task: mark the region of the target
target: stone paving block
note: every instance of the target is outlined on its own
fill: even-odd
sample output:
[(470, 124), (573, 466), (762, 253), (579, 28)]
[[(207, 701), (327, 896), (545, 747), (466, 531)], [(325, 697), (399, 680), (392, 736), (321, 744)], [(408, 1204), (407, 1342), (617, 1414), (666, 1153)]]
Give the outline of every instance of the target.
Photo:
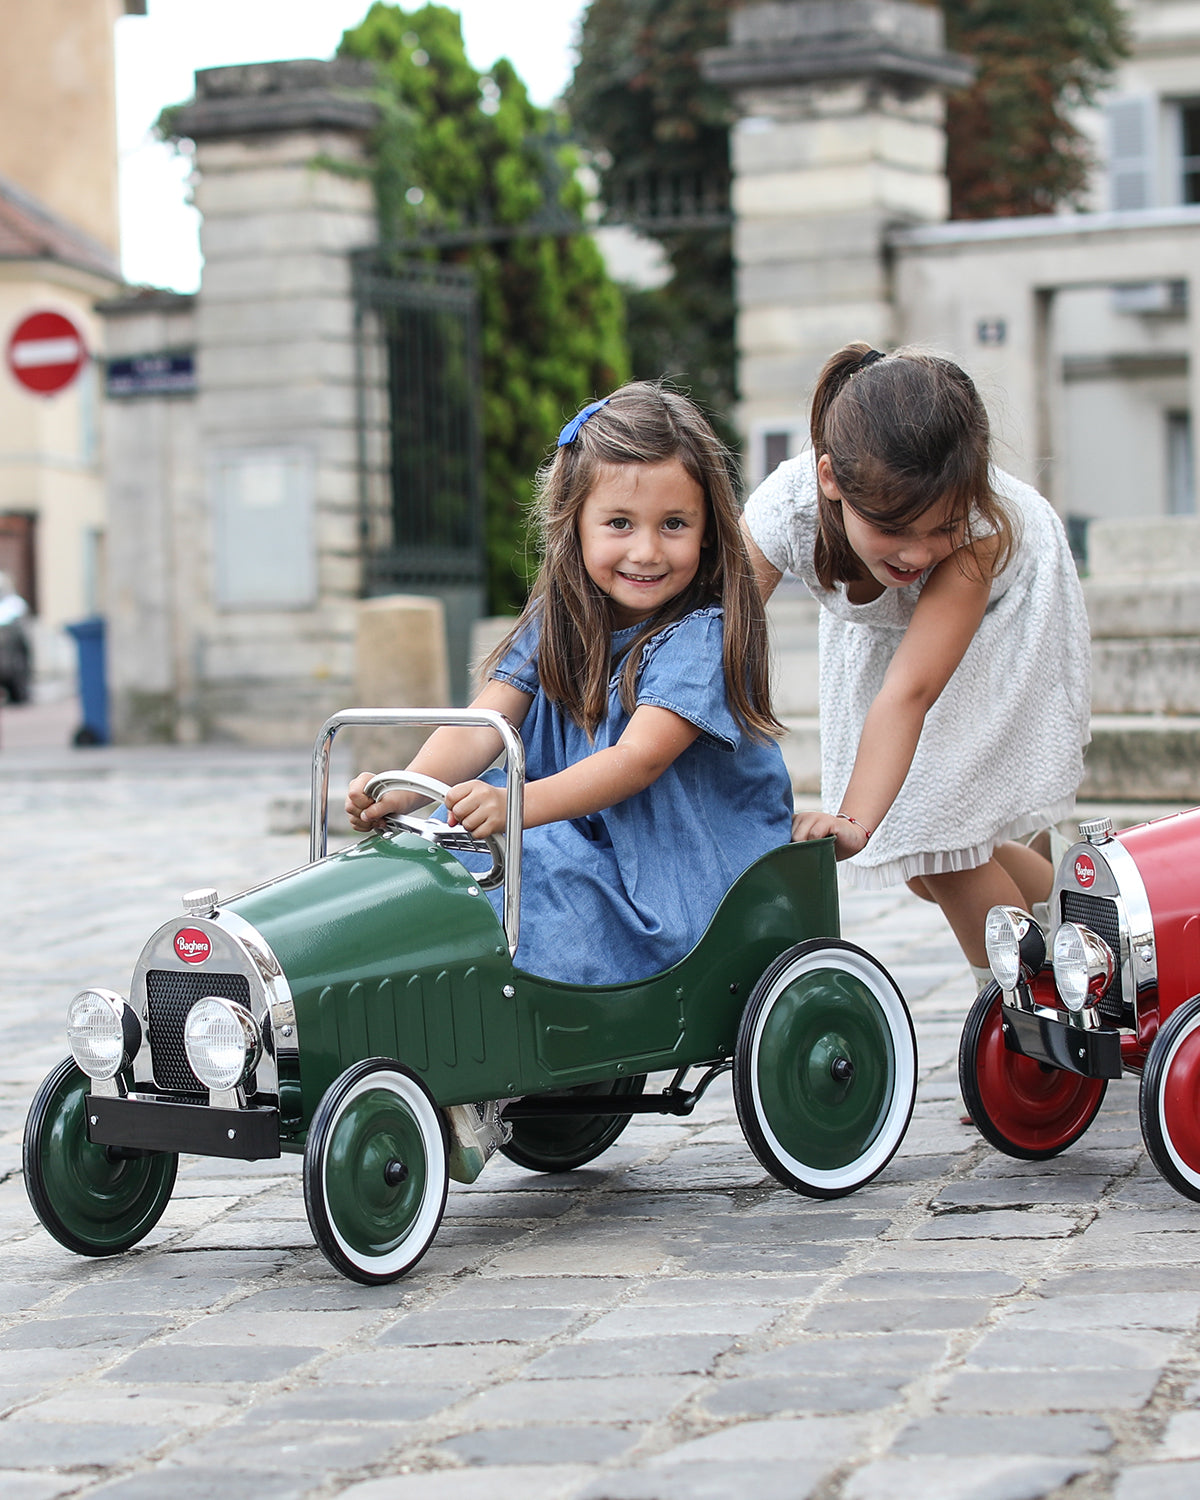
[(923, 1299), (939, 1297), (958, 1298), (998, 1298), (1020, 1290), (1024, 1283), (1022, 1278), (1002, 1272), (943, 1269), (939, 1271), (914, 1270), (910, 1271), (893, 1270), (870, 1271), (848, 1277), (840, 1284), (839, 1291), (843, 1296), (867, 1300), (889, 1300), (913, 1297)]
[(164, 1318), (114, 1314), (109, 1316), (47, 1317), (21, 1322), (0, 1333), (0, 1351), (12, 1352), (30, 1349), (90, 1349), (105, 1350), (133, 1347), (171, 1326)]
[(675, 1335), (723, 1335), (740, 1336), (760, 1330), (780, 1316), (779, 1307), (754, 1308), (743, 1304), (739, 1306), (666, 1307), (628, 1306), (607, 1313), (577, 1333), (578, 1341), (656, 1337)]
[(16, 1469), (45, 1469), (48, 1465), (65, 1470), (128, 1463), (156, 1448), (175, 1433), (172, 1426), (100, 1425), (69, 1422), (54, 1423), (33, 1421), (14, 1415), (0, 1424), (0, 1443), (4, 1466)]
[(594, 1308), (603, 1306), (627, 1294), (629, 1289), (628, 1281), (616, 1278), (570, 1276), (556, 1277), (522, 1277), (517, 1280), (495, 1276), (478, 1276), (457, 1284), (435, 1303), (438, 1312), (485, 1308)]
[(166, 1336), (163, 1341), (164, 1345), (185, 1343), (189, 1345), (262, 1346), (286, 1347), (301, 1340), (306, 1348), (328, 1348), (379, 1322), (380, 1313), (363, 1311), (307, 1311), (302, 1318), (290, 1312), (249, 1310), (239, 1301), (222, 1312), (200, 1316), (183, 1328)]
[(521, 1427), (489, 1429), (460, 1435), (438, 1445), (436, 1451), (471, 1465), (509, 1465), (582, 1463), (598, 1464), (618, 1457), (629, 1450), (640, 1438), (643, 1429), (600, 1425), (555, 1427), (526, 1425)]
[(1115, 1440), (1109, 1425), (1098, 1417), (1063, 1413), (1059, 1414), (1028, 1414), (1017, 1424), (1008, 1416), (929, 1416), (910, 1423), (893, 1439), (892, 1452), (898, 1456), (936, 1455), (955, 1458), (973, 1455), (984, 1457), (1006, 1456), (1077, 1457), (1108, 1452)]
[(864, 1370), (860, 1375), (794, 1375), (769, 1378), (741, 1378), (726, 1381), (709, 1390), (702, 1398), (703, 1408), (716, 1417), (774, 1418), (794, 1414), (834, 1415), (879, 1410), (895, 1404), (899, 1399), (899, 1392), (909, 1377), (899, 1373), (890, 1376)]
[(258, 1383), (273, 1380), (304, 1364), (322, 1351), (314, 1347), (186, 1345), (160, 1345), (136, 1351), (107, 1373), (106, 1379), (137, 1384), (167, 1382), (186, 1384), (232, 1381)]
[(815, 1337), (803, 1334), (791, 1343), (767, 1350), (731, 1356), (725, 1374), (778, 1376), (849, 1375), (858, 1378), (889, 1378), (898, 1374), (906, 1380), (940, 1363), (947, 1353), (948, 1339), (945, 1335), (901, 1332), (893, 1334), (871, 1334), (852, 1337)]
[(54, 1500), (58, 1496), (78, 1487), (77, 1477), (56, 1474), (25, 1472), (0, 1467), (0, 1494), (7, 1500)]
[(349, 1388), (330, 1384), (282, 1391), (278, 1394), (255, 1402), (240, 1413), (240, 1422), (247, 1426), (289, 1423), (344, 1424), (389, 1424), (396, 1426), (418, 1422), (461, 1401), (465, 1395), (462, 1385), (422, 1385), (406, 1381), (386, 1385)]
[(439, 1308), (407, 1314), (377, 1336), (375, 1341), (378, 1346), (407, 1345), (482, 1344), (498, 1342), (525, 1344), (539, 1342), (561, 1333), (577, 1320), (580, 1314), (574, 1309), (516, 1307), (443, 1311)]
[(673, 1469), (663, 1466), (650, 1473), (614, 1468), (583, 1488), (571, 1500), (747, 1500), (748, 1495), (757, 1500), (805, 1500), (817, 1487), (826, 1471), (801, 1459), (785, 1462), (757, 1463), (749, 1461), (733, 1463), (680, 1464)]
[(366, 1480), (342, 1490), (338, 1500), (564, 1500), (577, 1495), (580, 1486), (587, 1482), (593, 1470), (578, 1464), (541, 1465), (513, 1465), (505, 1468), (502, 1475), (490, 1468), (456, 1468), (417, 1473), (402, 1471), (385, 1477)]
[(808, 1299), (824, 1284), (824, 1278), (816, 1275), (800, 1276), (778, 1275), (748, 1275), (696, 1278), (664, 1276), (647, 1281), (630, 1299), (628, 1306), (665, 1307), (703, 1306), (713, 1304), (720, 1306), (746, 1303), (756, 1306), (789, 1306)]
[(1158, 1370), (1099, 1370), (1073, 1369), (1068, 1376), (1033, 1380), (1027, 1371), (961, 1371), (950, 1377), (939, 1402), (943, 1410), (950, 1413), (1108, 1412), (1140, 1410), (1151, 1397), (1159, 1378)]
[(857, 1450), (870, 1431), (870, 1419), (852, 1416), (808, 1417), (743, 1422), (680, 1444), (664, 1454), (654, 1455), (646, 1460), (646, 1467), (655, 1470), (685, 1465), (744, 1462), (751, 1464), (792, 1461), (799, 1457), (807, 1464), (835, 1467), (843, 1463), (847, 1454)]
[(702, 1387), (699, 1377), (618, 1375), (605, 1378), (515, 1379), (493, 1387), (465, 1400), (454, 1416), (463, 1425), (515, 1425), (523, 1423), (605, 1423), (658, 1422), (688, 1396)]
[(362, 1287), (344, 1277), (324, 1277), (319, 1280), (279, 1287), (270, 1287), (239, 1299), (236, 1307), (250, 1319), (256, 1319), (265, 1313), (373, 1313), (391, 1313), (419, 1302), (423, 1295), (404, 1281), (381, 1287)]
[(931, 1240), (1016, 1239), (1037, 1239), (1065, 1237), (1074, 1234), (1078, 1226), (1076, 1218), (1067, 1215), (1042, 1212), (987, 1211), (976, 1213), (943, 1213), (916, 1227), (914, 1238)]
[(11, 1316), (44, 1300), (58, 1289), (52, 1283), (28, 1283), (0, 1282), (0, 1318)]
[(523, 1219), (557, 1218), (575, 1207), (575, 1197), (560, 1193), (536, 1192), (456, 1192), (452, 1190), (448, 1195), (445, 1211), (446, 1218)]
[(1170, 1460), (1191, 1459), (1200, 1459), (1200, 1412), (1192, 1410), (1173, 1413), (1169, 1419), (1155, 1456)]
[(307, 1473), (310, 1484), (316, 1484), (328, 1475), (361, 1469), (379, 1462), (398, 1445), (399, 1433), (392, 1427), (380, 1425), (282, 1422), (268, 1425), (231, 1423), (172, 1449), (169, 1462), (187, 1468), (215, 1468), (227, 1464), (235, 1468)]
[(523, 1362), (525, 1353), (508, 1345), (466, 1345), (377, 1349), (346, 1354), (323, 1361), (314, 1374), (318, 1385), (391, 1386), (400, 1384), (457, 1385), (465, 1392), (500, 1373), (512, 1370)]
[(677, 1248), (664, 1239), (652, 1235), (633, 1237), (623, 1246), (604, 1236), (592, 1237), (576, 1232), (563, 1231), (551, 1238), (540, 1238), (534, 1243), (521, 1243), (492, 1257), (488, 1264), (489, 1273), (513, 1276), (536, 1276), (571, 1274), (591, 1277), (611, 1275), (637, 1277), (658, 1272), (672, 1266)]
[(1071, 1295), (1042, 1296), (1030, 1303), (1013, 1304), (1004, 1310), (1004, 1326), (1019, 1329), (1103, 1330), (1109, 1332), (1133, 1329), (1175, 1331), (1193, 1329), (1200, 1314), (1200, 1291), (1140, 1290), (1133, 1294), (1129, 1291)]
[(596, 1341), (559, 1346), (531, 1361), (524, 1372), (531, 1379), (560, 1379), (566, 1377), (602, 1378), (627, 1374), (631, 1376), (708, 1373), (719, 1356), (731, 1346), (732, 1340), (729, 1336), (707, 1337), (696, 1335), (645, 1339)]
[(813, 1333), (847, 1332), (853, 1333), (966, 1328), (984, 1320), (990, 1313), (993, 1305), (990, 1300), (954, 1298), (914, 1298), (884, 1302), (876, 1300), (858, 1302), (841, 1300), (810, 1310), (805, 1317), (803, 1327)]
[(1032, 1204), (1094, 1204), (1099, 1195), (1100, 1185), (1095, 1178), (1070, 1178), (1059, 1175), (1052, 1177), (1012, 1176), (970, 1179), (949, 1184), (940, 1190), (932, 1205), (935, 1211), (948, 1207), (1019, 1207)]
[(69, 1316), (111, 1313), (120, 1308), (121, 1316), (150, 1316), (204, 1310), (227, 1298), (241, 1287), (235, 1278), (190, 1278), (165, 1276), (160, 1278), (112, 1278), (78, 1287), (57, 1302), (55, 1313)]
[(305, 1475), (249, 1469), (239, 1470), (230, 1467), (186, 1468), (163, 1464), (152, 1469), (120, 1478), (89, 1491), (89, 1500), (96, 1496), (100, 1500), (213, 1500), (217, 1495), (223, 1500), (298, 1500), (312, 1490), (311, 1480)]
[(964, 1459), (886, 1459), (863, 1467), (847, 1479), (843, 1493), (846, 1500), (928, 1500), (931, 1495), (939, 1500), (1041, 1500), (1079, 1474), (1087, 1472), (1089, 1465), (1080, 1461), (1010, 1457), (978, 1458)]
[(93, 1381), (85, 1384), (73, 1383), (64, 1390), (21, 1408), (21, 1419), (62, 1423), (159, 1424), (177, 1431), (187, 1428), (203, 1428), (228, 1416), (235, 1407), (229, 1391), (191, 1386), (172, 1390), (155, 1387), (152, 1395), (137, 1389), (124, 1390), (116, 1386), (103, 1386)]
[(1200, 1463), (1193, 1462), (1143, 1464), (1130, 1468), (1116, 1477), (1112, 1490), (1113, 1500), (1193, 1500), (1200, 1491)]
[(1172, 1357), (1178, 1340), (1173, 1335), (1142, 1329), (1119, 1332), (1106, 1329), (1094, 1329), (1085, 1337), (1066, 1338), (1061, 1330), (1016, 1327), (1009, 1321), (986, 1332), (966, 1357), (966, 1365), (976, 1368), (1039, 1371), (1064, 1370), (1147, 1369), (1159, 1367)]
[(677, 1266), (693, 1274), (724, 1276), (732, 1274), (772, 1273), (776, 1274), (812, 1271), (832, 1271), (845, 1262), (858, 1247), (843, 1243), (826, 1242), (817, 1244), (766, 1245), (742, 1244), (716, 1245), (701, 1247), (690, 1253), (678, 1253)]

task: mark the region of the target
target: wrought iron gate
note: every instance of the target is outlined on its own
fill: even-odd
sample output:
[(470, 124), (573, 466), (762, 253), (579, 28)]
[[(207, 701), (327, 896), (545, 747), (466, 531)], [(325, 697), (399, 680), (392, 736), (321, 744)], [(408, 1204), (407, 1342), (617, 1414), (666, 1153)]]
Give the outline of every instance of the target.
[(426, 261), (384, 262), (377, 254), (354, 257), (358, 411), (359, 524), (364, 594), (421, 593), (440, 596), (445, 606), (454, 700), (466, 701), (470, 623), (483, 612), (485, 579), (481, 383), (478, 293), (470, 270)]

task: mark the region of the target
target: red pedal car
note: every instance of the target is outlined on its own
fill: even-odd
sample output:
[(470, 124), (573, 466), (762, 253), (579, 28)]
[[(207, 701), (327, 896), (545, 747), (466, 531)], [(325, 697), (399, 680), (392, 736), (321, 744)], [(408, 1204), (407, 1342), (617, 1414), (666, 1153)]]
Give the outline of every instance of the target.
[(990, 1143), (1015, 1158), (1036, 1159), (1056, 1155), (1082, 1136), (1100, 1109), (1109, 1078), (1140, 1076), (1140, 1121), (1146, 1148), (1160, 1174), (1181, 1193), (1200, 1202), (1200, 864), (1192, 852), (1200, 842), (1200, 808), (1114, 833), (1108, 817), (1080, 823), (1081, 840), (1061, 859), (1049, 903), (1049, 933), (1028, 913), (1014, 907), (995, 906), (987, 917), (987, 953), (994, 981), (979, 995), (967, 1018), (960, 1046), (959, 1071), (964, 1100), (975, 1124)]

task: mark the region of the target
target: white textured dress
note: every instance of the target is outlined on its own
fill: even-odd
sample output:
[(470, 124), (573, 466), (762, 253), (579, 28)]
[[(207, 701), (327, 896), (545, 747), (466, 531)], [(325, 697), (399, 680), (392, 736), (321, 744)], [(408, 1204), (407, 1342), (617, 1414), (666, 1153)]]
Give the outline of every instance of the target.
[[(998, 469), (992, 483), (1014, 521), (1017, 540), (1009, 566), (993, 580), (987, 611), (961, 662), (927, 716), (910, 770), (895, 801), (863, 851), (842, 867), (856, 885), (876, 889), (918, 876), (974, 868), (987, 861), (998, 843), (1023, 836), (1071, 815), (1090, 732), (1090, 638), (1082, 593), (1061, 521), (1038, 491)], [(926, 581), (888, 590), (870, 604), (850, 604), (844, 584), (826, 591), (816, 578), (817, 486), (813, 456), (808, 452), (783, 464), (751, 495), (744, 512), (749, 531), (771, 565), (801, 578), (822, 606), (819, 631), (822, 803), (829, 812), (838, 809), (855, 760), (863, 724)]]

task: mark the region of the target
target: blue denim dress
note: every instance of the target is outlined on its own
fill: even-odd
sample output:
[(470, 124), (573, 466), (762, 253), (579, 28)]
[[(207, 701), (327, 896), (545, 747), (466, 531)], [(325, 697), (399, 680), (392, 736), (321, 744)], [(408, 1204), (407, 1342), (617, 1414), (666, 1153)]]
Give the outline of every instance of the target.
[[(754, 859), (790, 839), (792, 804), (790, 782), (777, 743), (753, 740), (733, 716), (727, 704), (722, 656), (723, 610), (714, 605), (694, 611), (649, 640), (644, 647), (637, 682), (637, 703), (667, 708), (700, 728), (700, 735), (651, 786), (615, 806), (589, 816), (526, 830), (523, 841), (521, 932), (515, 963), (525, 971), (564, 982), (610, 984), (647, 977), (671, 966), (693, 949), (730, 884)], [(619, 661), (640, 627), (614, 632), (608, 714), (592, 739), (542, 692), (537, 673), (537, 627), (528, 627), (491, 674), (529, 694), (533, 699), (521, 729), (529, 780), (545, 778), (617, 742), (630, 718), (621, 706), (618, 691)], [(501, 910), (501, 892), (492, 892), (493, 904)]]

